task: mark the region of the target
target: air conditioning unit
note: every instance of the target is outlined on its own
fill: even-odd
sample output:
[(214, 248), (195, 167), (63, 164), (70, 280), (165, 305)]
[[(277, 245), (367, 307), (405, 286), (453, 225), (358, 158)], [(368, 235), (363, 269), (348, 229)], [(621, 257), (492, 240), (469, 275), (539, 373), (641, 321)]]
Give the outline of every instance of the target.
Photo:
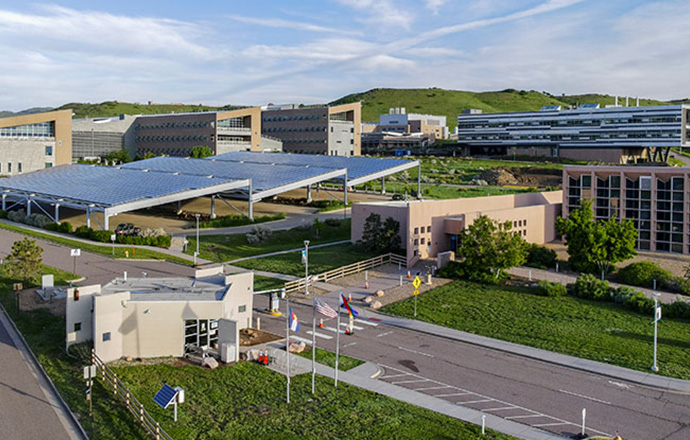
[(221, 357), (221, 361), (225, 363), (236, 362), (238, 361), (238, 357), (237, 348), (236, 344), (230, 343), (222, 343), (220, 348), (222, 349), (220, 353)]

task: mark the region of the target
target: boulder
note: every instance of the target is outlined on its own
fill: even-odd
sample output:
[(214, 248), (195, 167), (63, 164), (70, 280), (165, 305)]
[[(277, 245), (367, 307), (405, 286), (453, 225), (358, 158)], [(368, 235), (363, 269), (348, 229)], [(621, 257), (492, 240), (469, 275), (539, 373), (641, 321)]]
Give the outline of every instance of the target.
[(305, 350), (306, 346), (307, 345), (303, 342), (298, 342), (300, 343), (291, 343), (289, 347), (289, 351), (292, 353), (301, 353)]
[(219, 366), (218, 362), (215, 358), (211, 357), (205, 357), (202, 361), (201, 365), (209, 368), (213, 370), (217, 368)]
[(384, 296), (385, 294), (386, 293), (382, 290), (377, 290), (375, 293), (376, 297), (380, 297), (379, 298)]
[(373, 296), (368, 296), (364, 298), (364, 302), (367, 304), (371, 304), (372, 303), (374, 299)]
[(380, 301), (376, 301), (372, 303), (371, 306), (372, 309), (376, 310), (382, 307), (382, 303)]

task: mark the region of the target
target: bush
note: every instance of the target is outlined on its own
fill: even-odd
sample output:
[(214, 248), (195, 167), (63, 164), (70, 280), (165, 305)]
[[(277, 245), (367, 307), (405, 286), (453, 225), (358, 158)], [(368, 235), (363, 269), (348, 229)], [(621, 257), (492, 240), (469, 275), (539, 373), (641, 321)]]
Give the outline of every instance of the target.
[(337, 227), (341, 225), (342, 222), (341, 219), (335, 218), (328, 218), (323, 222), (328, 226), (333, 227)]
[(137, 245), (141, 245), (161, 247), (166, 248), (170, 246), (171, 238), (168, 234), (155, 237), (129, 236), (117, 236), (117, 242), (122, 244)]
[(272, 230), (270, 227), (262, 225), (255, 225), (250, 232), (246, 234), (246, 238), (248, 243), (253, 245), (261, 243), (267, 240), (272, 234)]
[(103, 243), (107, 243), (111, 241), (110, 238), (113, 233), (113, 232), (106, 230), (91, 230), (88, 238), (93, 241), (95, 241)]
[(673, 318), (677, 318), (690, 319), (690, 303), (683, 301), (677, 300), (671, 304), (662, 304), (662, 312), (664, 317)]
[(80, 226), (75, 229), (74, 234), (77, 237), (85, 239), (89, 239), (91, 234), (93, 231), (92, 229), (86, 226)]
[(657, 264), (647, 261), (643, 261), (639, 262), (636, 262), (622, 268), (618, 272), (618, 277), (621, 283), (642, 287), (653, 288), (653, 280), (657, 280), (658, 286), (666, 285), (673, 278), (669, 271), (664, 270)]
[(60, 225), (59, 224), (54, 222), (50, 222), (44, 226), (44, 229), (51, 231), (57, 232)]
[(526, 245), (527, 258), (525, 266), (543, 269), (555, 268), (557, 260), (557, 255), (555, 251), (534, 243)]
[(38, 213), (35, 213), (30, 215), (25, 218), (25, 223), (30, 226), (36, 226), (34, 227), (44, 228), (47, 224), (51, 223), (50, 219), (46, 216)]
[(590, 274), (584, 274), (577, 278), (575, 283), (568, 285), (569, 289), (574, 296), (587, 299), (598, 300), (609, 300), (611, 296), (610, 293), (610, 289), (608, 281), (602, 281)]
[(4, 210), (0, 210), (0, 219), (7, 219), (8, 217), (8, 212)]
[(64, 222), (60, 223), (57, 230), (62, 233), (71, 234), (73, 230), (73, 226), (68, 222)]
[(26, 213), (23, 209), (19, 209), (21, 210), (7, 212), (9, 213), (7, 215), (8, 220), (19, 223), (25, 223)]
[(566, 286), (560, 283), (556, 282), (550, 282), (545, 280), (541, 280), (538, 284), (538, 288), (536, 290), (537, 293), (542, 296), (553, 297), (561, 297), (566, 296), (568, 292)]
[(498, 278), (497, 278), (491, 273), (478, 272), (470, 270), (463, 262), (451, 261), (438, 271), (438, 276), (443, 278), (469, 280), (483, 284), (494, 285), (499, 284), (505, 280), (507, 276), (503, 270)]

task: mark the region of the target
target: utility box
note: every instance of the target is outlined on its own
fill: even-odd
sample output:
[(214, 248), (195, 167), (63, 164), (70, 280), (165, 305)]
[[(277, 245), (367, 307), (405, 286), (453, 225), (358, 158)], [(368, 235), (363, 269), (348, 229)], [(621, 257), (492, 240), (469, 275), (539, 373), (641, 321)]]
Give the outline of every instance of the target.
[(238, 361), (237, 353), (236, 344), (230, 343), (222, 343), (220, 349), (221, 361), (225, 363), (236, 362)]

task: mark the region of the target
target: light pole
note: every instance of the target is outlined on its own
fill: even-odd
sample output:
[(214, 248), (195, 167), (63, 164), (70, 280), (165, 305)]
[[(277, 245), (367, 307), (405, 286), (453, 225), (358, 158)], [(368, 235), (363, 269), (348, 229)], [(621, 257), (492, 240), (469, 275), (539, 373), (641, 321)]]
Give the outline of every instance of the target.
[(653, 365), (650, 369), (654, 372), (658, 372), (659, 370), (657, 363), (657, 338), (658, 322), (661, 318), (661, 310), (658, 306), (658, 299), (661, 295), (657, 292), (653, 292), (652, 294), (654, 301), (654, 354)]
[(304, 240), (305, 252), (305, 295), (309, 295), (308, 284), (308, 259), (309, 261), (308, 254), (308, 249), (310, 242), (309, 240)]
[(197, 263), (197, 258), (199, 254), (199, 224), (200, 214), (196, 213), (198, 214), (195, 214), (196, 220), (196, 251), (194, 255), (194, 265), (198, 264)]

